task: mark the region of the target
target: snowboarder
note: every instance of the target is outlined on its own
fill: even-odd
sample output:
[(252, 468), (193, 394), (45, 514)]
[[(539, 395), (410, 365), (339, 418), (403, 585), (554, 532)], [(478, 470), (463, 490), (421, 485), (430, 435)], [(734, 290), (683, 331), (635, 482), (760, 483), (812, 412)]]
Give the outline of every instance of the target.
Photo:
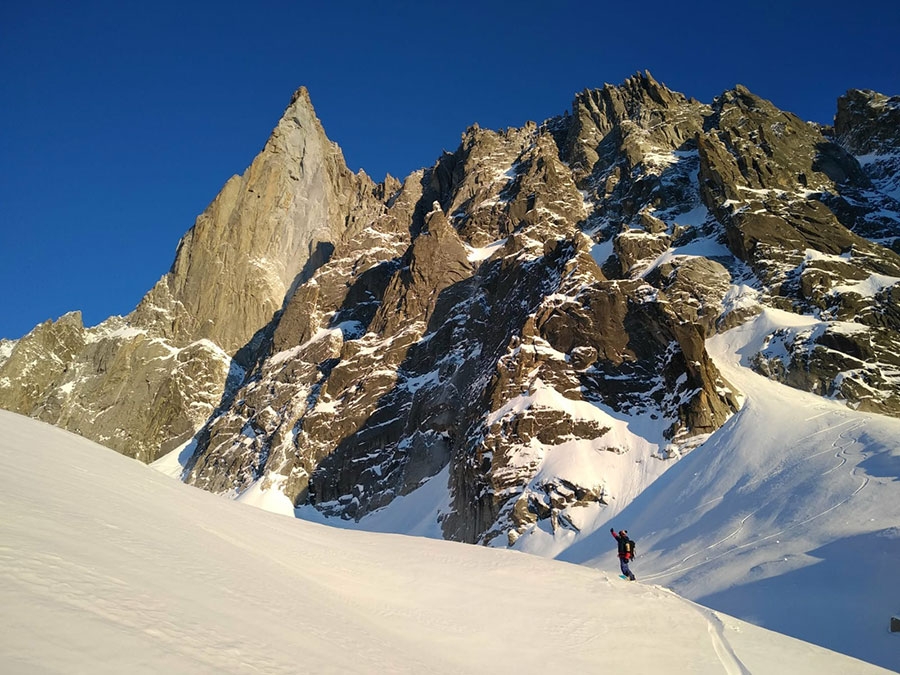
[(611, 528), (610, 531), (612, 535), (616, 540), (618, 544), (618, 554), (622, 575), (632, 581), (635, 581), (635, 575), (630, 571), (628, 563), (634, 558), (634, 543), (628, 536), (627, 530), (621, 530), (617, 535), (614, 528)]

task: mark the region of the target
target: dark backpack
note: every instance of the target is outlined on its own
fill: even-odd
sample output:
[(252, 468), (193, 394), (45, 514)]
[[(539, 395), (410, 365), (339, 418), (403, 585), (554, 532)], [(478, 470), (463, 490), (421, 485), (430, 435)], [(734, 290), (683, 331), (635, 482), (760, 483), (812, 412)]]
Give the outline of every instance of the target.
[(624, 552), (630, 554), (630, 557), (633, 558), (635, 554), (635, 543), (632, 539), (627, 539), (624, 545)]

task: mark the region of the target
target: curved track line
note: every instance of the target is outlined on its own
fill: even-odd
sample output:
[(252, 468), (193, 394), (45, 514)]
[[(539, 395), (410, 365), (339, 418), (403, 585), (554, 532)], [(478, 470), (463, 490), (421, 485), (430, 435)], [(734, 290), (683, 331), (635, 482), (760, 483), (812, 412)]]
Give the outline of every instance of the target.
[(713, 645), (714, 650), (727, 675), (752, 675), (750, 671), (745, 667), (732, 648), (725, 635), (724, 625), (716, 613), (710, 610), (700, 612), (706, 617), (708, 629)]
[[(863, 476), (863, 481), (849, 496), (828, 508), (801, 521), (793, 523), (775, 532), (749, 542), (735, 546), (717, 555), (686, 567), (682, 566), (689, 560), (705, 551), (711, 550), (735, 536), (743, 529), (744, 524), (758, 509), (743, 517), (734, 531), (701, 550), (696, 551), (664, 570), (642, 577), (642, 581), (654, 580), (680, 572), (685, 572), (709, 563), (735, 552), (779, 536), (790, 530), (807, 524), (827, 514), (845, 504), (868, 485), (869, 480), (868, 476)], [(834, 456), (842, 461), (838, 464), (819, 475), (824, 476), (846, 465), (848, 461), (846, 453), (856, 440), (847, 436), (865, 425), (865, 420), (850, 419), (810, 435), (805, 438), (852, 423), (851, 427), (840, 432), (828, 449), (800, 459), (791, 466), (796, 466), (822, 454), (838, 449)], [(702, 504), (689, 510), (689, 512), (723, 499), (722, 496), (708, 500)], [(777, 473), (773, 472), (746, 484), (743, 487), (768, 479)], [(856, 476), (856, 465), (849, 472), (851, 476)]]
[(727, 638), (725, 632), (725, 627), (719, 616), (715, 611), (684, 598), (666, 588), (657, 586), (658, 589), (672, 596), (687, 605), (702, 616), (707, 621), (707, 628), (715, 654), (725, 671), (726, 675), (752, 675), (751, 671), (746, 667), (737, 655)]
[[(825, 510), (804, 520), (790, 525), (780, 530), (749, 542), (736, 546), (725, 551), (720, 554), (697, 563), (688, 567), (680, 567), (686, 561), (702, 552), (698, 551), (688, 556), (678, 563), (664, 571), (642, 577), (642, 581), (656, 579), (679, 572), (684, 572), (692, 570), (719, 559), (734, 552), (747, 548), (781, 535), (792, 529), (806, 524), (838, 508), (846, 503), (866, 487), (869, 481), (869, 477), (864, 477), (863, 482), (849, 496)], [(735, 532), (722, 540), (730, 538)]]
[[(687, 567), (681, 567), (684, 563), (703, 552), (697, 551), (689, 555), (674, 565), (662, 571), (649, 575), (643, 576), (641, 580), (653, 580), (679, 572), (686, 572), (712, 562), (732, 553), (768, 540), (781, 535), (793, 529), (804, 525), (825, 515), (838, 508), (849, 501), (867, 486), (869, 482), (869, 476), (863, 476), (862, 483), (849, 495), (844, 499), (828, 508), (803, 520), (789, 525), (775, 532), (749, 542), (735, 546), (715, 556)], [(756, 511), (754, 511), (743, 518), (736, 530), (711, 545), (707, 546), (704, 550), (709, 550), (734, 536), (742, 529), (744, 524)], [(851, 476), (855, 476), (856, 466), (850, 472)]]

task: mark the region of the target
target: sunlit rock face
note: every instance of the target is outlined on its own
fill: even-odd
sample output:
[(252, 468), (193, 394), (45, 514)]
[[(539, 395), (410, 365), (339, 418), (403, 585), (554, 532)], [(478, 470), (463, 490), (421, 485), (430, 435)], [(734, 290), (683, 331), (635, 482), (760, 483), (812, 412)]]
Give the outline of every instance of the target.
[(0, 353), (0, 406), (65, 427), (147, 462), (189, 440), (223, 400), (227, 387), (239, 382), (266, 336), (267, 327), (282, 308), (286, 294), (326, 259), (335, 242), (356, 218), (368, 218), (385, 208), (374, 195), (376, 187), (364, 174), (354, 175), (346, 168), (340, 149), (327, 139), (304, 89), (299, 89), (262, 151), (243, 175), (232, 177), (180, 243), (172, 269), (153, 287), (129, 317), (113, 317), (94, 328), (84, 328), (77, 313), (44, 324)]
[(739, 406), (740, 394), (721, 376), (706, 351), (705, 339), (771, 307), (807, 316), (804, 328), (773, 330), (761, 351), (745, 356), (747, 365), (790, 386), (845, 400), (849, 406), (900, 415), (900, 225), (897, 99), (853, 90), (840, 100), (834, 128), (807, 123), (738, 86), (707, 105), (672, 91), (645, 73), (620, 84), (581, 92), (564, 115), (501, 132), (469, 127), (456, 150), (401, 181), (389, 177), (379, 184), (347, 170), (339, 149), (327, 139), (304, 90), (298, 91), (264, 149), (243, 176), (233, 178), (183, 239), (172, 267), (130, 316), (85, 329), (73, 314), (0, 348), (0, 405), (73, 429), (146, 461), (195, 438), (185, 480), (211, 491), (238, 495), (251, 486), (282, 491), (297, 507), (312, 507), (327, 516), (358, 520), (435, 480), (445, 488), (439, 523), (446, 538), (506, 546), (538, 528), (552, 534), (590, 528), (600, 510), (628, 495), (628, 472), (656, 476), (718, 429)]

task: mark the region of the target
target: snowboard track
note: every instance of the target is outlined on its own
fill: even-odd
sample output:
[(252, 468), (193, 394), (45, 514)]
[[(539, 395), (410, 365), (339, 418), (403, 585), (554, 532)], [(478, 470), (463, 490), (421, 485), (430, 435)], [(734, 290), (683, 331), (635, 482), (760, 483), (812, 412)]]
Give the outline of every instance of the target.
[[(727, 556), (784, 534), (824, 516), (847, 503), (863, 490), (869, 484), (869, 477), (863, 474), (862, 481), (847, 497), (825, 509), (800, 521), (792, 523), (776, 531), (742, 544), (736, 545), (718, 554), (686, 567), (683, 565), (689, 560), (706, 551), (712, 550), (739, 534), (747, 520), (753, 516), (759, 509), (752, 511), (741, 519), (736, 529), (712, 544), (687, 556), (673, 565), (661, 571), (642, 576), (642, 580), (650, 581), (695, 569)], [(840, 432), (829, 448), (800, 459), (794, 466), (804, 463), (822, 454), (834, 452), (834, 456), (840, 460), (838, 464), (819, 475), (824, 476), (847, 465), (849, 461), (847, 457), (848, 450), (855, 442), (856, 438), (849, 438), (849, 434), (865, 426), (865, 420), (847, 420), (816, 433), (831, 431), (852, 422), (853, 426)], [(776, 472), (772, 472), (752, 483), (763, 482), (776, 475)], [(848, 473), (853, 477), (857, 477), (857, 466), (853, 464)], [(706, 502), (702, 506), (725, 499), (725, 495)]]

